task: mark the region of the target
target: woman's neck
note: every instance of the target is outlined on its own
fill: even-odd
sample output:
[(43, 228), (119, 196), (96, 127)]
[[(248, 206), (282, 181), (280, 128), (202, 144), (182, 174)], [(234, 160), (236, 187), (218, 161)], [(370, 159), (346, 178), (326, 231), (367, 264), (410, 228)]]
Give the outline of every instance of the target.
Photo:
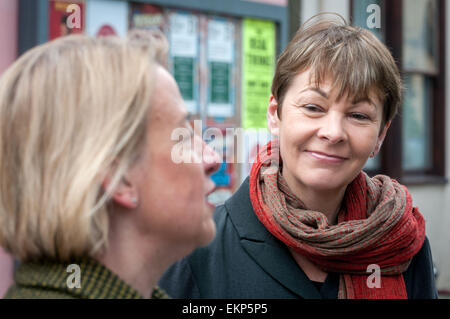
[(137, 291), (145, 298), (151, 298), (152, 292), (163, 273), (176, 259), (172, 256), (168, 255), (167, 251), (158, 242), (155, 238), (144, 238), (135, 231), (137, 227), (129, 224), (124, 219), (118, 220), (114, 218), (110, 220), (109, 240), (107, 249), (100, 255), (95, 258), (118, 276), (126, 283)]
[[(118, 276), (126, 283), (140, 293), (145, 298), (150, 298), (155, 287), (160, 277), (168, 265), (161, 265), (151, 261), (160, 260), (156, 256), (153, 258), (138, 254), (142, 252), (135, 244), (134, 247), (124, 244), (117, 244), (110, 242), (106, 252), (96, 258), (100, 262)], [(144, 253), (148, 256), (148, 252)]]

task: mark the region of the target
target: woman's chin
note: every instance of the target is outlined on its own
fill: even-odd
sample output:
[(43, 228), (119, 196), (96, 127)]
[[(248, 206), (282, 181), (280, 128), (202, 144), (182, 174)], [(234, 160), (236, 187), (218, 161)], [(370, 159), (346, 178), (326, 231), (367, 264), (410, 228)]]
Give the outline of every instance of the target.
[(307, 188), (311, 190), (324, 191), (335, 190), (342, 187), (343, 183), (343, 181), (331, 175), (319, 175), (303, 179), (303, 183)]
[(215, 223), (213, 219), (210, 220), (206, 221), (205, 221), (203, 225), (203, 236), (201, 236), (198, 246), (201, 247), (208, 245), (214, 238), (216, 234), (216, 228)]

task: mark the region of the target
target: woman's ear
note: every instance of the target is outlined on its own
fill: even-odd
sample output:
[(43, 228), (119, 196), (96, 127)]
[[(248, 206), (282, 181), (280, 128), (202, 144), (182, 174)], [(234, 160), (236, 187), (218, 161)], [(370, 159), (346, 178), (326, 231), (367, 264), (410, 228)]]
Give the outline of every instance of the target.
[(279, 120), (277, 109), (278, 111), (278, 103), (272, 94), (271, 93), (269, 100), (269, 104), (267, 112), (267, 122), (268, 128), (271, 134), (275, 136), (279, 136), (279, 126), (280, 118)]
[(388, 121), (382, 130), (378, 137), (376, 145), (374, 150), (370, 156), (371, 157), (375, 157), (379, 152), (381, 148), (383, 142), (385, 138), (387, 132), (391, 124), (391, 121)]
[[(131, 182), (129, 182), (127, 176), (123, 176), (113, 191), (112, 196), (112, 201), (116, 204), (124, 208), (131, 209), (137, 209), (139, 202), (138, 194), (136, 189)], [(111, 185), (111, 177), (109, 174), (103, 179), (102, 186), (104, 191), (108, 190)]]

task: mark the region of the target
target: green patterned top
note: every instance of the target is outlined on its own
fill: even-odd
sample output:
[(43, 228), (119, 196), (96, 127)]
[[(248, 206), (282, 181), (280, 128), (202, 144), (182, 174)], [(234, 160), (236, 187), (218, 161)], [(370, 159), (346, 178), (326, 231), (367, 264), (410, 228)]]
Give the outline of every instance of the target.
[[(86, 258), (76, 262), (64, 264), (55, 262), (27, 262), (20, 264), (14, 276), (15, 283), (8, 291), (4, 298), (21, 299), (48, 299), (73, 298), (96, 299), (143, 299), (142, 295), (127, 284), (115, 274), (103, 265), (93, 259)], [(152, 298), (157, 299), (166, 299), (170, 298), (161, 288), (155, 287), (152, 294)], [(72, 264), (78, 265), (80, 267), (75, 269), (68, 266)]]

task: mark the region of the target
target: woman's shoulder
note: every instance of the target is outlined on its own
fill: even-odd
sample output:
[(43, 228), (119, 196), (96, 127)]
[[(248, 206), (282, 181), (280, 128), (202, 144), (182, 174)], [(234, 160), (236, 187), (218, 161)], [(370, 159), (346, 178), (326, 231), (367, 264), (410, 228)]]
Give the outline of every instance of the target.
[(53, 290), (47, 289), (43, 287), (42, 288), (34, 287), (28, 287), (20, 285), (15, 284), (11, 286), (3, 298), (6, 299), (74, 299), (74, 296), (63, 291)]
[(14, 284), (8, 291), (4, 298), (49, 299), (71, 298), (92, 299), (105, 298), (109, 299), (124, 298), (142, 298), (138, 292), (122, 280), (121, 278), (99, 262), (91, 257), (85, 256), (65, 262), (48, 259), (43, 259), (36, 261), (27, 261), (20, 263), (15, 272), (14, 277)]
[(426, 236), (424, 242), (418, 253), (413, 257), (407, 270), (403, 274), (408, 297), (410, 299), (434, 299), (438, 298), (437, 290), (435, 280), (434, 268), (430, 244), (428, 239)]

